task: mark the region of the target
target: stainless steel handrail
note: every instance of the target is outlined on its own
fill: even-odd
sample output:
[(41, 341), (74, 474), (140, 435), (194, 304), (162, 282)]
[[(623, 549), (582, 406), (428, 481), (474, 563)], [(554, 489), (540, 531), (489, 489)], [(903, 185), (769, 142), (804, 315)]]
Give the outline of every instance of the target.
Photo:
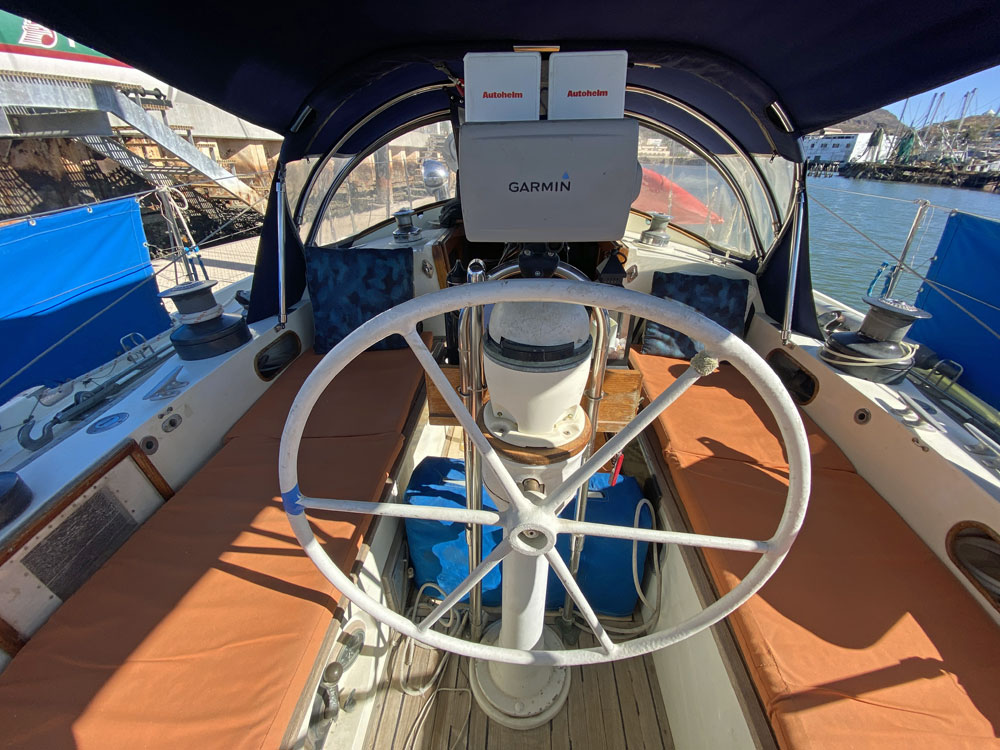
[[(482, 345), (483, 307), (478, 307), (462, 309), (459, 321), (459, 343), (462, 396), (471, 415), (478, 420), (483, 390), (483, 349)], [(466, 433), (464, 437), (464, 452), (467, 508), (479, 511), (482, 507), (482, 468), (475, 445)], [(478, 641), (482, 634), (482, 583), (475, 586), (469, 594), (471, 639)], [(479, 566), (482, 556), (482, 527), (477, 524), (468, 524), (466, 530), (469, 553), (469, 570), (473, 571)], [(467, 271), (467, 283), (481, 283), (487, 279), (485, 265), (481, 259), (474, 259), (469, 264)]]
[[(472, 415), (478, 417), (478, 410), (483, 390), (482, 375), (483, 337), (481, 308), (477, 308), (479, 316), (477, 332), (475, 315), (463, 309), (459, 324), (460, 360), (463, 394)], [(607, 362), (608, 334), (610, 320), (607, 311), (594, 309), (590, 314), (595, 327), (594, 353), (587, 388), (584, 394), (584, 407), (591, 424), (590, 438), (583, 454), (584, 461), (592, 453), (597, 432), (598, 416)], [(477, 449), (466, 434), (464, 445), (467, 502), (470, 509), (477, 501), (476, 510), (481, 506), (482, 470)], [(475, 627), (481, 624), (481, 581), (470, 591), (470, 621), (473, 625), (473, 639), (479, 639)], [(512, 261), (497, 268), (486, 278), (491, 281), (501, 280), (517, 276), (520, 272), (519, 263)], [(591, 281), (586, 275), (569, 265), (560, 261), (554, 275), (567, 280)], [(576, 576), (583, 545), (583, 537), (574, 534), (571, 543), (570, 572)], [(575, 518), (579, 522), (585, 518), (589, 483), (585, 483), (578, 491)], [(479, 565), (481, 555), (481, 537), (473, 541), (474, 531), (470, 535), (470, 571)], [(567, 619), (572, 619), (573, 603), (568, 593), (563, 615)], [(480, 261), (470, 261), (470, 283), (472, 265)], [(474, 552), (473, 547), (474, 541), (479, 541)]]
[[(302, 221), (308, 195), (311, 193), (316, 181), (331, 158), (365, 125), (379, 115), (401, 102), (418, 95), (448, 88), (454, 86), (454, 82), (445, 82), (412, 89), (389, 100), (370, 112), (353, 125), (327, 152), (323, 157), (314, 167), (305, 186), (299, 196), (294, 216), (294, 222), (296, 226), (300, 226)], [(319, 133), (326, 124), (325, 122), (314, 131)]]
[(789, 252), (789, 265), (784, 314), (780, 337), (783, 345), (788, 346), (791, 337), (793, 313), (799, 261), (801, 249), (806, 201), (805, 170), (800, 164), (796, 182), (796, 202), (793, 212), (793, 234)]
[(383, 146), (389, 143), (397, 137), (421, 126), (441, 121), (447, 118), (451, 112), (447, 110), (437, 110), (410, 121), (390, 131), (374, 142), (366, 149), (353, 157), (344, 165), (328, 189), (307, 235), (305, 244), (310, 245), (314, 243), (316, 234), (331, 201), (333, 196), (353, 169), (363, 160)]
[(891, 271), (889, 281), (882, 298), (891, 298), (901, 276), (906, 267), (906, 261), (913, 242), (930, 205), (929, 201), (925, 199), (917, 200), (918, 208), (896, 265)]
[(275, 178), (276, 213), (277, 221), (277, 260), (278, 282), (278, 328), (282, 329), (286, 327), (287, 319), (286, 274), (285, 239), (286, 200), (285, 195), (285, 174), (284, 165), (279, 165)]

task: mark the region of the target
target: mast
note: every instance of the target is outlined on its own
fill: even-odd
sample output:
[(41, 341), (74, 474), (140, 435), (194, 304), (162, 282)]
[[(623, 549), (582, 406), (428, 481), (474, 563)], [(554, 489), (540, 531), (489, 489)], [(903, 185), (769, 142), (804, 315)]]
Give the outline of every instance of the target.
[[(972, 92), (967, 92), (964, 98), (959, 122), (957, 127), (956, 138), (956, 145), (962, 134), (962, 130), (967, 114), (967, 112), (977, 91), (977, 88), (973, 88)], [(969, 139), (965, 138), (966, 143), (965, 156), (964, 161), (968, 161), (969, 156), (968, 151), (969, 143)]]
[(896, 163), (898, 154), (896, 150), (898, 147), (902, 129), (904, 126), (904, 119), (909, 101), (909, 97), (907, 97), (904, 103), (904, 106), (898, 119), (898, 125), (892, 141), (889, 147), (888, 155), (891, 163)]
[(915, 130), (915, 137), (917, 144), (921, 147), (925, 145), (923, 137), (926, 133), (926, 129), (939, 94), (935, 92), (932, 97), (927, 110), (922, 120), (919, 128)]
[[(930, 127), (932, 127), (937, 120), (938, 114), (945, 97), (946, 92), (942, 91), (939, 98), (932, 117), (931, 118), (928, 131), (930, 134)], [(938, 154), (937, 152), (938, 160), (940, 160), (942, 153), (942, 145), (944, 137), (943, 135), (942, 128), (939, 127)]]

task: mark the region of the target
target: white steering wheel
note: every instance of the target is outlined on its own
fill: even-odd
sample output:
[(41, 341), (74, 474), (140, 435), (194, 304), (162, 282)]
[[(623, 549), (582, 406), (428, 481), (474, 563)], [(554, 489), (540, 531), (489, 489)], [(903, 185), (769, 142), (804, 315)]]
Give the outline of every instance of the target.
[[(804, 520), (810, 487), (810, 463), (805, 431), (795, 406), (774, 372), (744, 341), (684, 304), (608, 285), (555, 279), (513, 279), (458, 286), (415, 298), (380, 314), (355, 330), (323, 358), (303, 384), (289, 412), (280, 445), (279, 480), (286, 513), (300, 544), (325, 577), (359, 608), (403, 634), (431, 646), (473, 658), (524, 665), (573, 666), (633, 657), (671, 645), (695, 634), (723, 619), (760, 589), (784, 559)], [(531, 301), (563, 302), (618, 311), (672, 327), (705, 345), (705, 349), (680, 377), (544, 499), (534, 493), (525, 493), (510, 475), (434, 359), (415, 328), (420, 321), (457, 309), (498, 303)], [(789, 461), (789, 487), (783, 513), (774, 535), (765, 541), (626, 527), (562, 519), (557, 516), (585, 481), (624, 447), (700, 377), (715, 369), (718, 358), (731, 362), (759, 392), (777, 420)], [(512, 501), (502, 512), (306, 497), (298, 490), (297, 451), (309, 414), (327, 385), (356, 357), (389, 334), (401, 334)], [(593, 535), (635, 541), (666, 543), (759, 553), (761, 557), (739, 584), (708, 607), (680, 623), (622, 643), (613, 642), (553, 545), (558, 534)], [(304, 510), (313, 509), (503, 527), (503, 538), (490, 555), (419, 624), (397, 613), (363, 592), (329, 557), (316, 539)], [(519, 650), (464, 640), (430, 628), (512, 551), (544, 557), (561, 580), (597, 638), (599, 646), (564, 650)]]

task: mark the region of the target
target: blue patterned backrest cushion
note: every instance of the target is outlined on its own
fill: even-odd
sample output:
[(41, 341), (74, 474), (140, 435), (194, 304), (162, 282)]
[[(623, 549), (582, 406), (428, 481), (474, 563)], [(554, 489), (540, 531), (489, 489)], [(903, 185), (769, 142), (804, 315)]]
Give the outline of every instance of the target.
[[(413, 298), (414, 294), (412, 250), (408, 247), (382, 249), (376, 248), (335, 248), (307, 247), (306, 252), (307, 282), (312, 302), (315, 328), (314, 351), (324, 355), (351, 332), (370, 319), (396, 305)], [(407, 346), (402, 337), (395, 333), (370, 348), (374, 350), (403, 348)]]
[[(712, 275), (693, 275), (677, 272), (666, 272), (654, 271), (651, 293), (655, 296), (676, 301), (688, 305), (733, 333), (742, 336), (745, 326), (749, 287), (749, 280)], [(671, 328), (649, 321), (646, 326), (641, 353), (690, 360), (696, 353), (704, 348), (702, 344)]]

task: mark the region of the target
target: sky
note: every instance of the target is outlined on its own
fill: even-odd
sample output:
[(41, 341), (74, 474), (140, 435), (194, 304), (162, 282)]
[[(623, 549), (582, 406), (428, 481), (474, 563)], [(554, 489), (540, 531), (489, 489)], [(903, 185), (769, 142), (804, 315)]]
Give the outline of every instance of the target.
[(967, 114), (982, 114), (991, 109), (1000, 112), (1000, 66), (996, 66), (911, 98), (903, 116), (902, 112), (905, 100), (884, 107), (903, 120), (905, 124), (913, 124), (915, 118), (918, 125), (923, 123), (935, 92), (945, 92), (945, 97), (937, 116), (936, 121), (956, 119), (960, 116), (964, 94), (975, 88), (977, 90)]

